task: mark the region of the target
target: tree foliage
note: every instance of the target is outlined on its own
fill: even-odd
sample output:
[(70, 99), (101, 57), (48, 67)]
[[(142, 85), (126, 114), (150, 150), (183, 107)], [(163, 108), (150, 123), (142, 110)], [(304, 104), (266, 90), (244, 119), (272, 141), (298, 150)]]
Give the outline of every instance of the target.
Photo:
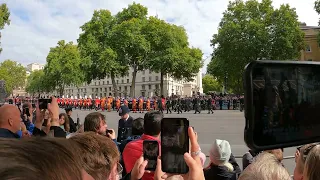
[(148, 56), (147, 67), (153, 71), (160, 73), (160, 81), (161, 79), (160, 88), (160, 94), (163, 94), (163, 87), (164, 75), (168, 74), (173, 77), (177, 79), (183, 79), (189, 82), (193, 78), (202, 66), (202, 50), (195, 48), (188, 48), (188, 38), (185, 29), (182, 27), (167, 23), (166, 22), (155, 17), (150, 17), (145, 27), (144, 31), (147, 39), (150, 43), (151, 48), (150, 52)]
[(148, 23), (147, 18), (148, 11), (146, 7), (145, 7), (140, 4), (133, 3), (133, 4), (128, 6), (128, 8), (125, 8), (116, 15), (115, 24), (110, 33), (109, 40), (112, 45), (112, 49), (116, 52), (123, 63), (128, 65), (133, 69), (132, 77), (132, 81), (130, 91), (130, 96), (135, 97), (135, 92), (136, 76), (137, 72), (146, 69), (147, 65), (148, 55), (150, 51), (150, 42), (146, 38), (146, 36), (143, 30), (144, 26)]
[(58, 91), (61, 97), (64, 91), (65, 86), (75, 85), (76, 86), (83, 82), (84, 79), (83, 72), (80, 66), (81, 62), (80, 54), (76, 45), (73, 45), (73, 42), (65, 43), (65, 41), (61, 39), (56, 47), (50, 48), (50, 51), (47, 57), (47, 63), (44, 69), (46, 80), (52, 89), (58, 88)]
[(31, 72), (27, 79), (26, 92), (27, 92), (34, 95), (36, 94), (40, 95), (40, 94), (45, 92), (49, 92), (53, 90), (52, 88), (48, 83), (48, 78), (43, 70), (38, 70)]
[(203, 88), (204, 93), (207, 93), (211, 91), (221, 92), (222, 86), (223, 85), (216, 80), (218, 79), (216, 79), (211, 75), (206, 75), (202, 78), (202, 82)]
[(256, 0), (249, 0), (245, 2), (242, 0), (230, 1), (227, 9), (224, 13), (218, 28), (218, 33), (213, 35), (213, 39), (211, 41), (211, 45), (213, 48), (212, 59), (208, 67), (208, 73), (209, 73), (218, 78), (219, 82), (224, 81), (226, 75), (227, 73), (228, 87), (234, 89), (236, 93), (240, 93), (242, 90), (242, 76), (245, 65), (250, 62), (260, 59), (283, 60), (290, 60), (298, 58), (300, 54), (300, 50), (304, 48), (304, 34), (300, 29), (297, 15), (295, 9), (286, 4), (287, 5), (281, 5), (279, 9), (273, 8), (271, 0), (263, 0), (259, 2)]
[(0, 64), (0, 78), (1, 80), (5, 80), (6, 86), (6, 91), (9, 95), (10, 94), (13, 92), (13, 88), (14, 89), (25, 86), (26, 75), (26, 71), (24, 67), (20, 64), (14, 61), (10, 60), (6, 60)]
[[(6, 4), (4, 3), (2, 4), (0, 4), (0, 30), (4, 29), (5, 25), (10, 25), (10, 21), (9, 16), (10, 18), (10, 13), (8, 8)], [(0, 54), (2, 50), (2, 49), (0, 46)], [(1, 38), (1, 32), (0, 34), (0, 40)]]
[(115, 90), (115, 96), (118, 96), (118, 90), (116, 82), (115, 77), (119, 76), (123, 76), (127, 74), (128, 70), (128, 66), (121, 62), (120, 56), (111, 48), (112, 44), (112, 41), (110, 41), (110, 33), (115, 23), (115, 19), (108, 10), (96, 10), (93, 15), (90, 21), (81, 26), (83, 33), (80, 34), (78, 41), (78, 45), (83, 62), (81, 66), (85, 71), (85, 80), (89, 83), (95, 79), (104, 79), (107, 75), (111, 77), (114, 90)]

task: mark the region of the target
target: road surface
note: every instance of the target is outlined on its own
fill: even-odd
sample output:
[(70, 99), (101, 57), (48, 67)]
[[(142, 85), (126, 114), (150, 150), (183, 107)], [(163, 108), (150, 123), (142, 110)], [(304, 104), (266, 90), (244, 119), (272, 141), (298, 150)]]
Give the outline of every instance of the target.
[[(165, 114), (165, 117), (185, 117), (189, 119), (191, 126), (194, 126), (195, 130), (198, 134), (199, 138), (199, 142), (202, 150), (207, 156), (209, 154), (209, 150), (211, 146), (215, 139), (223, 139), (229, 141), (232, 149), (232, 153), (236, 156), (242, 156), (248, 149), (244, 141), (244, 127), (245, 125), (244, 114), (238, 110), (218, 110), (213, 114), (207, 114), (206, 110), (199, 114), (194, 114), (191, 112), (181, 114), (177, 114), (173, 112), (172, 114)], [(116, 132), (119, 118), (118, 114), (114, 111), (110, 112), (103, 111), (105, 112), (101, 112), (106, 115), (107, 122), (108, 128), (113, 128)], [(75, 122), (78, 114), (82, 124), (85, 117), (88, 113), (95, 111), (79, 110), (73, 110), (72, 118), (73, 118)], [(284, 165), (288, 170), (291, 175), (293, 172), (295, 165), (294, 159), (288, 159), (284, 161)], [(295, 148), (286, 148), (284, 151), (284, 156), (293, 156), (295, 152)], [(136, 113), (131, 113), (129, 114), (135, 118), (144, 116), (144, 114)], [(242, 159), (237, 159), (237, 161), (242, 169)], [(208, 157), (206, 162), (210, 161)]]

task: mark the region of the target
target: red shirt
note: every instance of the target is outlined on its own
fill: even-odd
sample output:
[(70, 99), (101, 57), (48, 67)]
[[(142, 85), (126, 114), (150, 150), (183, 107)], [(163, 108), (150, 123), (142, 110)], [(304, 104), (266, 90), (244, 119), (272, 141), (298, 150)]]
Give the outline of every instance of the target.
[[(125, 165), (125, 169), (127, 173), (131, 172), (134, 166), (136, 161), (140, 158), (143, 152), (143, 141), (146, 140), (154, 140), (158, 141), (159, 145), (159, 150), (161, 149), (160, 145), (160, 141), (159, 139), (152, 136), (147, 135), (143, 134), (140, 139), (133, 141), (127, 144), (125, 147), (122, 156), (123, 154), (123, 160)], [(153, 172), (151, 173), (145, 173), (143, 177), (142, 176), (142, 180), (153, 180), (154, 178), (154, 174)]]

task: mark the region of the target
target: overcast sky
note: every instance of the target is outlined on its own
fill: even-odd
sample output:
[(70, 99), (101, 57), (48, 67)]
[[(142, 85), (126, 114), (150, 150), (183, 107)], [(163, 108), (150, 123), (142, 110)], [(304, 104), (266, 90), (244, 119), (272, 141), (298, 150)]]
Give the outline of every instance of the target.
[[(56, 45), (59, 40), (74, 41), (78, 38), (80, 31), (79, 27), (91, 19), (94, 9), (109, 9), (114, 15), (133, 2), (133, 0), (1, 0), (1, 2), (7, 3), (11, 13), (11, 24), (1, 31), (2, 34), (1, 43), (3, 50), (0, 56), (0, 63), (6, 59), (11, 59), (19, 62), (25, 65), (36, 62), (44, 64), (50, 48)], [(227, 8), (228, 0), (136, 0), (134, 1), (148, 7), (149, 15), (157, 15), (168, 22), (184, 26), (188, 34), (190, 45), (201, 49), (204, 54), (203, 58), (206, 59), (211, 53), (210, 40), (213, 34), (217, 32), (218, 24), (222, 16), (223, 11)], [(291, 7), (296, 8), (300, 21), (305, 22), (309, 25), (318, 25), (318, 16), (313, 8), (314, 0), (274, 0), (274, 6), (277, 7), (284, 3), (289, 3)], [(208, 59), (203, 70), (204, 73), (209, 59)]]

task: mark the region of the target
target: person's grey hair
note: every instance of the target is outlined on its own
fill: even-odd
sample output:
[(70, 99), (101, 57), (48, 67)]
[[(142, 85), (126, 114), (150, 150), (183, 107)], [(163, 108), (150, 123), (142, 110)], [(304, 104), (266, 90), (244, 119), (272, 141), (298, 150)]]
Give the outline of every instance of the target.
[(248, 166), (242, 173), (239, 178), (239, 180), (254, 180), (252, 179), (259, 180), (291, 180), (291, 178), (288, 172), (279, 161), (273, 154), (266, 152), (262, 152), (264, 153), (260, 153), (254, 160), (253, 163)]
[(316, 180), (320, 179), (320, 170), (319, 172), (320, 164), (320, 145), (317, 145), (312, 148), (307, 156), (305, 163), (305, 165), (303, 175), (303, 179), (310, 180)]

